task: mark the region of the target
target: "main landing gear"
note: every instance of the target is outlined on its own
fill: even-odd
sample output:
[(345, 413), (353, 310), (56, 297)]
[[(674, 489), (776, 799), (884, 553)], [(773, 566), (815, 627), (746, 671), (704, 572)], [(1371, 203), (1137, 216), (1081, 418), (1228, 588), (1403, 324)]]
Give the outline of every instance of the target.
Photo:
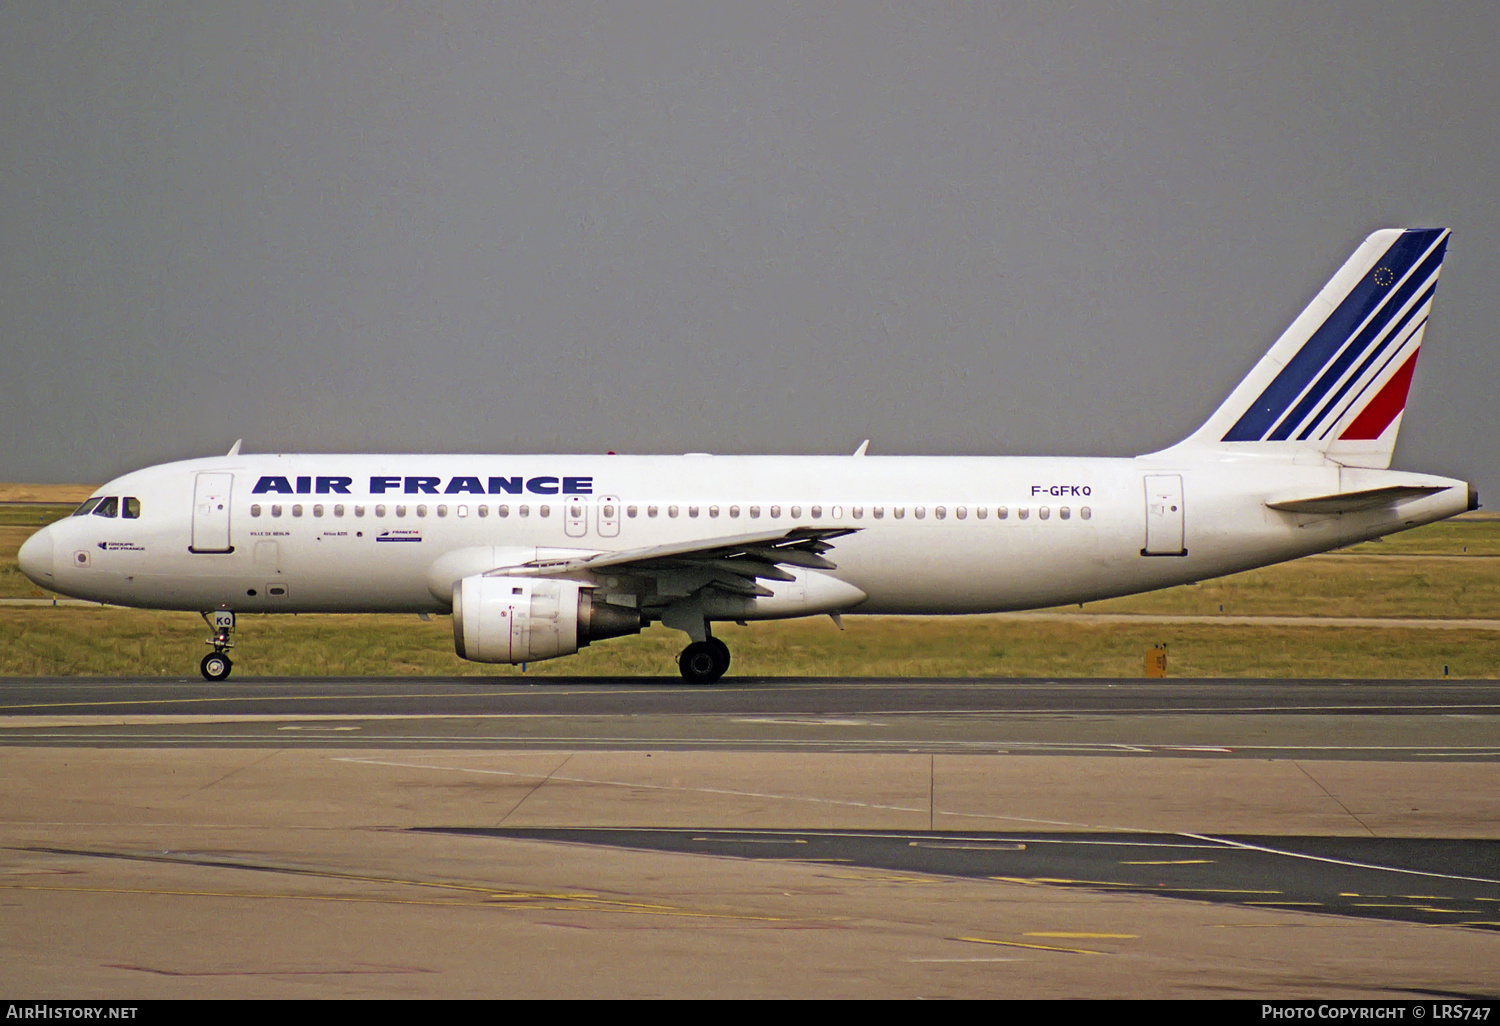
[(690, 643), (679, 656), (678, 663), (681, 674), (689, 683), (711, 683), (721, 678), (728, 669), (730, 662), (730, 652), (725, 642), (709, 636), (705, 641)]
[(213, 632), (213, 636), (204, 643), (213, 646), (213, 652), (205, 656), (200, 664), (200, 670), (204, 678), (210, 681), (222, 681), (230, 675), (233, 665), (226, 651), (234, 646), (233, 635), (235, 624), (235, 614), (230, 610), (217, 610), (210, 613), (204, 611), (203, 616)]

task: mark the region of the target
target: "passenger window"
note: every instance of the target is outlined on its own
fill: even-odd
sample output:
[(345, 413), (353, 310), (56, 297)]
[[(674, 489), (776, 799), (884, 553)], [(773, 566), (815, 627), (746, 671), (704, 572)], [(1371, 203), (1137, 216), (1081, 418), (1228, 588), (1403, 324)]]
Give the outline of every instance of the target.
[(441, 504), (436, 507), (437, 516), (441, 518), (446, 517), (448, 513), (448, 506)]
[(653, 505), (649, 505), (647, 508), (647, 518), (657, 518), (659, 510), (657, 506)]
[(699, 507), (695, 506), (690, 506), (688, 509), (688, 514), (690, 518), (696, 518), (699, 514)]
[(283, 507), (274, 503), (271, 507), (271, 516), (277, 518), (281, 517), (283, 514)]
[(1080, 508), (1080, 519), (1087, 520), (1091, 519), (1091, 508), (1087, 506)]
[(125, 497), (123, 501), (122, 514), (123, 518), (134, 519), (139, 518), (140, 514), (140, 500), (135, 497)]
[(374, 509), (375, 516), (378, 518), (384, 518), (386, 515), (386, 506), (383, 504), (377, 504)]
[(260, 504), (253, 504), (250, 508), (250, 515), (253, 517), (260, 517), (262, 514), (262, 508)]
[(731, 518), (738, 518), (740, 515), (740, 507), (737, 505), (731, 505), (729, 508), (728, 513)]
[(801, 518), (801, 507), (798, 505), (794, 505), (790, 507), (790, 516), (795, 519)]
[(997, 519), (1008, 519), (1008, 508), (1005, 506), (1001, 506), (997, 508)]
[(324, 514), (325, 510), (323, 504), (315, 504), (313, 507), (313, 516), (321, 518)]
[(341, 518), (345, 516), (345, 506), (342, 504), (336, 504), (333, 508), (333, 515), (338, 518)]
[(813, 518), (821, 518), (822, 514), (822, 506), (815, 505), (810, 508), (810, 513)]
[(93, 511), (93, 515), (110, 518), (114, 518), (118, 516), (118, 497), (105, 497)]
[(904, 519), (905, 511), (904, 507), (895, 507), (892, 511), (892, 515), (894, 519)]
[(946, 507), (942, 506), (938, 506), (934, 508), (934, 514), (935, 518), (940, 520), (946, 518)]
[(709, 507), (708, 513), (711, 518), (718, 518), (720, 510), (717, 504)]
[(1017, 514), (1018, 519), (1024, 520), (1028, 518), (1029, 512), (1028, 507), (1018, 507)]
[(918, 506), (913, 509), (913, 514), (916, 519), (924, 519), (926, 514), (925, 507), (921, 506)]
[(885, 511), (883, 507), (874, 507), (872, 510), (872, 515), (874, 519), (883, 519)]
[(426, 517), (428, 510), (427, 506), (424, 504), (418, 504), (416, 507), (416, 515), (419, 517)]
[(670, 505), (667, 510), (668, 516), (670, 518), (677, 518), (680, 509), (674, 505)]
[(777, 505), (771, 505), (769, 512), (771, 518), (780, 518), (781, 514), (781, 508)]
[(456, 515), (461, 518), (465, 518), (470, 514), (467, 505), (459, 505), (456, 509)]
[(854, 519), (861, 519), (863, 516), (863, 507), (856, 506), (852, 508), (851, 512)]
[(550, 504), (542, 504), (539, 508), (539, 515), (544, 518), (549, 517), (550, 515)]
[(967, 509), (963, 506), (955, 508), (955, 518), (961, 520), (966, 519), (967, 515)]
[(523, 517), (529, 517), (530, 511), (529, 505), (525, 504), (518, 505), (518, 516)]
[(1049, 507), (1044, 506), (1039, 508), (1038, 515), (1040, 519), (1045, 520), (1049, 518), (1050, 514)]
[(395, 506), (394, 514), (398, 518), (404, 518), (407, 513), (407, 507), (403, 504), (399, 504)]
[(91, 513), (96, 506), (102, 501), (102, 497), (92, 497), (84, 502), (72, 515), (75, 516), (82, 516)]
[(748, 507), (748, 516), (753, 519), (758, 519), (761, 514), (761, 508), (757, 505), (752, 505)]
[(1059, 513), (1060, 519), (1066, 520), (1070, 518), (1070, 508), (1065, 506), (1059, 508)]
[(508, 504), (501, 504), (497, 506), (497, 515), (502, 518), (507, 518), (510, 512)]
[(626, 516), (629, 518), (634, 519), (638, 517), (638, 507), (634, 505), (630, 505), (626, 507)]
[(477, 515), (481, 518), (487, 518), (489, 513), (489, 507), (486, 505), (480, 505), (477, 509)]
[(291, 515), (294, 517), (301, 517), (303, 514), (303, 506), (300, 504), (294, 504), (291, 509)]
[(987, 507), (977, 507), (975, 512), (976, 518), (982, 520), (987, 518)]

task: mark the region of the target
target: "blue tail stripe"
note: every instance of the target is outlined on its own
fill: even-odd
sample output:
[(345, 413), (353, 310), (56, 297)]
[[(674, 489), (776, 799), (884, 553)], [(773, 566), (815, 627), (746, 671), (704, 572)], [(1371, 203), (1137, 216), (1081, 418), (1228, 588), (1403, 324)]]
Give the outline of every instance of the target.
[(1300, 424), (1347, 370), (1385, 330), (1411, 297), (1418, 291), (1434, 280), (1443, 258), (1445, 244), (1440, 244), (1385, 302), (1383, 306), (1323, 371), (1304, 397), (1271, 434), (1271, 439), (1284, 440)]
[[(1358, 283), (1226, 434), (1223, 441), (1257, 441), (1263, 439), (1310, 382), (1338, 351), (1354, 331), (1386, 297), (1391, 282), (1381, 285), (1375, 281), (1379, 268), (1390, 269), (1394, 280), (1401, 280), (1445, 229), (1423, 229), (1404, 231), (1377, 262), (1377, 267)], [(1435, 251), (1439, 260), (1446, 243)]]
[[(1435, 292), (1437, 282), (1433, 281), (1422, 295), (1389, 331), (1381, 342), (1372, 349), (1358, 367), (1323, 405), (1307, 426), (1298, 436), (1298, 440), (1307, 440), (1323, 421), (1329, 412), (1341, 399), (1364, 375), (1368, 369), (1391, 343), (1403, 338), (1406, 325), (1426, 307)], [(1394, 304), (1396, 309), (1400, 308), (1402, 300)], [(1412, 281), (1416, 280), (1418, 276), (1414, 275)]]

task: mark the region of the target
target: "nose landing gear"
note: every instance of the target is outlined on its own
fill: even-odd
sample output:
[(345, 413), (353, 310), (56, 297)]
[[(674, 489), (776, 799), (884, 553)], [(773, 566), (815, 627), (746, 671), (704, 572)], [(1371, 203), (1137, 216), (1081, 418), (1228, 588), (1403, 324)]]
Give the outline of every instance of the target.
[(233, 633), (235, 626), (235, 614), (230, 610), (217, 610), (210, 613), (204, 611), (203, 616), (213, 632), (213, 636), (204, 643), (213, 646), (213, 652), (205, 656), (200, 663), (200, 670), (204, 678), (211, 681), (221, 681), (228, 677), (232, 669), (232, 663), (226, 651), (234, 646)]

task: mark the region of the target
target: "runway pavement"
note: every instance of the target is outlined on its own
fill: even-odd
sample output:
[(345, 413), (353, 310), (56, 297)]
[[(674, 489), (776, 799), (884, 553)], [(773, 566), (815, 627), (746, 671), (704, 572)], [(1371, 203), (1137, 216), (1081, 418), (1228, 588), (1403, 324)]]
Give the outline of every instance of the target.
[(180, 680), (0, 680), (0, 989), (29, 997), (304, 996), (1495, 997), (1500, 987), (1500, 692), (1488, 681), (739, 680), (702, 688), (667, 681), (247, 680), (219, 684)]

